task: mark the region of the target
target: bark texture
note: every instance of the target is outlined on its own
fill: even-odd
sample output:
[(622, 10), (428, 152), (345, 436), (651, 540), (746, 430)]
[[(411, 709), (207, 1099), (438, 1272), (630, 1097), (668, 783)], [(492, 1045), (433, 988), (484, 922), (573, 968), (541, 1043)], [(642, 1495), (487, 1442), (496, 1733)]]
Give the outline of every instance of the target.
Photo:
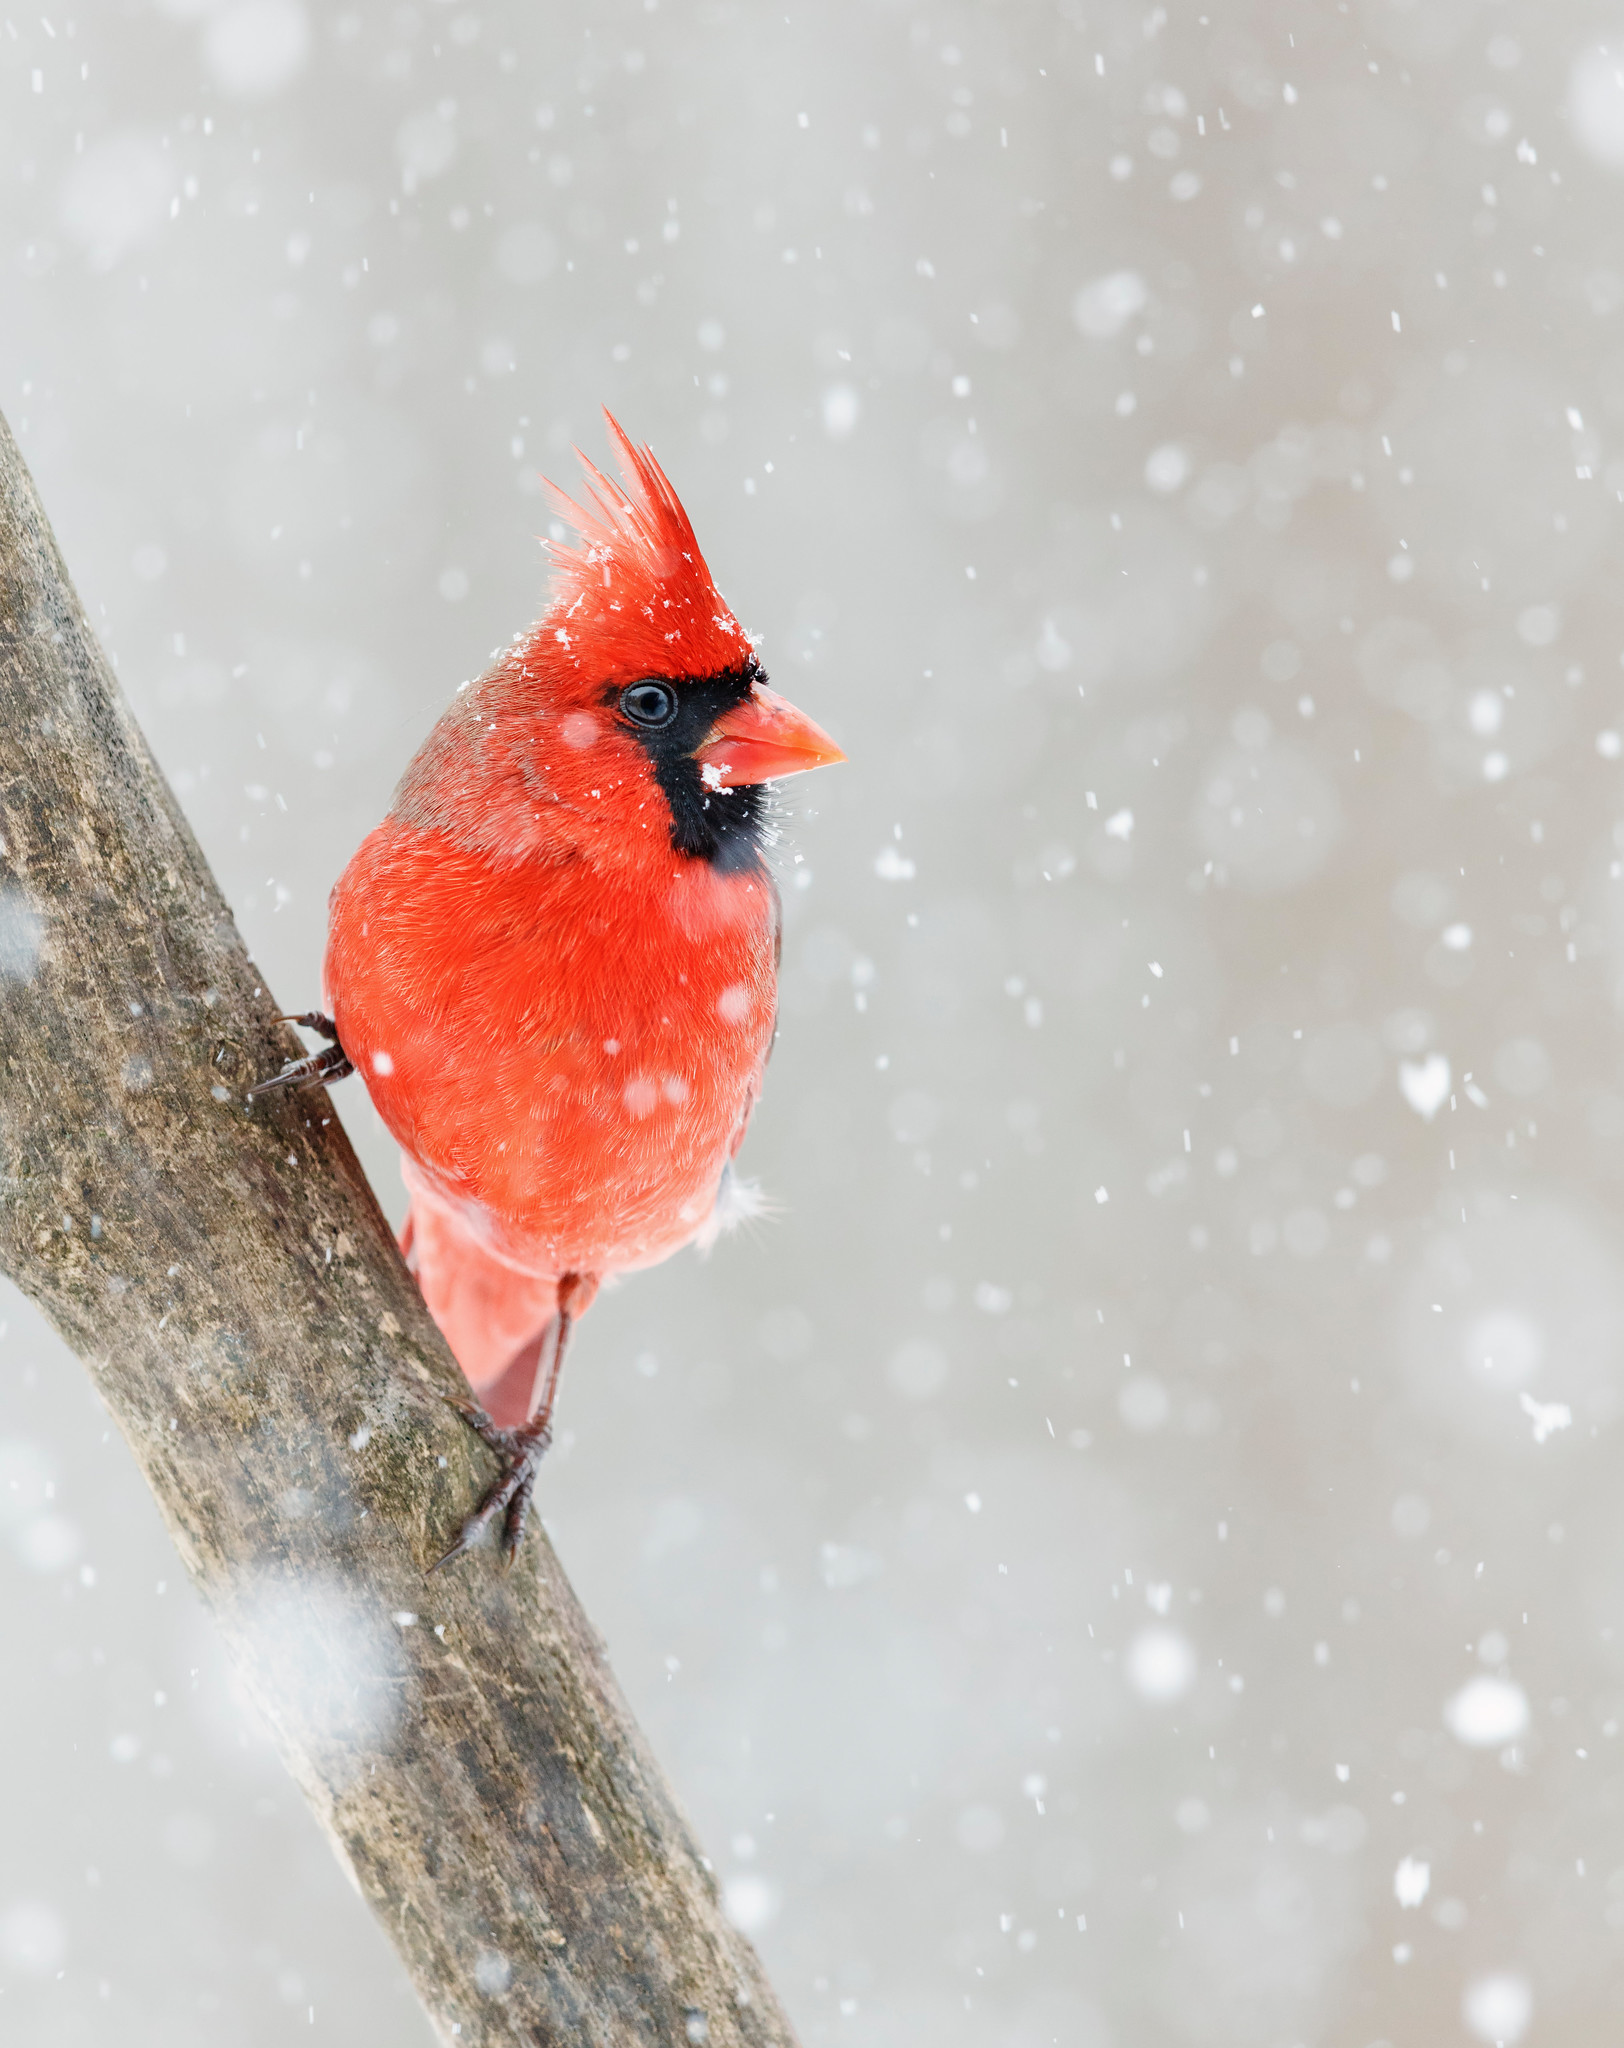
[(490, 1457), (438, 1396), (463, 1388), (325, 1094), (244, 1101), (247, 1086), (297, 1050), (95, 641), (10, 432), (0, 418), (0, 1265), (41, 1308), (93, 1373), (311, 1804), (390, 1935), (443, 2039), (472, 2044), (710, 2043), (790, 2048), (795, 2038), (749, 1946), (721, 1915), (715, 1884), (536, 1521), (510, 1574), (483, 1550), (427, 1581), (423, 1573), (495, 1472)]

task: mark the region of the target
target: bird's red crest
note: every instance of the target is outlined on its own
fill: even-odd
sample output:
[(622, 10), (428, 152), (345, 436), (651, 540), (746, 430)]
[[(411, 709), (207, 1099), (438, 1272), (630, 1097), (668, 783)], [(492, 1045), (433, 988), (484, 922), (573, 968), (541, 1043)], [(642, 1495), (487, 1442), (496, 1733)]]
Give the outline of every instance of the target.
[(602, 678), (622, 673), (706, 676), (739, 668), (752, 657), (750, 642), (715, 585), (676, 492), (648, 447), (638, 449), (606, 410), (605, 417), (624, 481), (616, 485), (577, 450), (585, 478), (585, 506), (549, 482), (545, 487), (551, 510), (577, 533), (578, 544), (546, 541), (555, 574), (553, 601), (533, 636), (556, 658), (567, 651)]

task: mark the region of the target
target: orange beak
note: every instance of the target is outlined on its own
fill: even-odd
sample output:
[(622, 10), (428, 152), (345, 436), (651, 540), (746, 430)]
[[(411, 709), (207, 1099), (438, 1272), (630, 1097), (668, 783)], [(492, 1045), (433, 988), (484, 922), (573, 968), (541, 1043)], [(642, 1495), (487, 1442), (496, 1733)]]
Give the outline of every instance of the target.
[(696, 755), (706, 787), (716, 789), (751, 786), (802, 771), (843, 762), (846, 757), (825, 732), (801, 711), (761, 683), (754, 684), (749, 698), (720, 719)]

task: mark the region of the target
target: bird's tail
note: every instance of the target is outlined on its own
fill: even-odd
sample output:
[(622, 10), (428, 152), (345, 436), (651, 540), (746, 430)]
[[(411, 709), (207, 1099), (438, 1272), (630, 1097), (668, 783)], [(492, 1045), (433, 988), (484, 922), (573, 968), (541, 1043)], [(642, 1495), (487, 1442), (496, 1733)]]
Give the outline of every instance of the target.
[(482, 1405), (501, 1427), (516, 1427), (529, 1418), (545, 1338), (557, 1309), (557, 1278), (524, 1274), (497, 1259), (473, 1237), (454, 1213), (408, 1182), (413, 1200), (399, 1243), (430, 1311)]

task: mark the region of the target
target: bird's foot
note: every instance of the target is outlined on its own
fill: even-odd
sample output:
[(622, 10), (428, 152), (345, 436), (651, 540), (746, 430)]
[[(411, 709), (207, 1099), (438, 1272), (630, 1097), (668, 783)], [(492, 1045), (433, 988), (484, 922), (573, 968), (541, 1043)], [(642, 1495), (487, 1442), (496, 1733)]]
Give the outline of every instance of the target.
[(330, 1041), (321, 1051), (287, 1063), (279, 1074), (257, 1082), (247, 1092), (250, 1099), (262, 1093), (286, 1087), (298, 1089), (335, 1082), (354, 1072), (353, 1063), (338, 1040), (336, 1027), (331, 1019), (319, 1012), (308, 1012), (280, 1019), (318, 1033)]
[(488, 1528), (501, 1516), (504, 1522), (501, 1546), (505, 1568), (511, 1566), (520, 1544), (530, 1507), (539, 1463), (551, 1440), (551, 1419), (539, 1418), (519, 1428), (503, 1428), (494, 1423), (481, 1407), (451, 1396), (442, 1396), (497, 1456), (503, 1467), (497, 1480), (461, 1526), (454, 1544), (427, 1569), (434, 1573), (479, 1542)]

